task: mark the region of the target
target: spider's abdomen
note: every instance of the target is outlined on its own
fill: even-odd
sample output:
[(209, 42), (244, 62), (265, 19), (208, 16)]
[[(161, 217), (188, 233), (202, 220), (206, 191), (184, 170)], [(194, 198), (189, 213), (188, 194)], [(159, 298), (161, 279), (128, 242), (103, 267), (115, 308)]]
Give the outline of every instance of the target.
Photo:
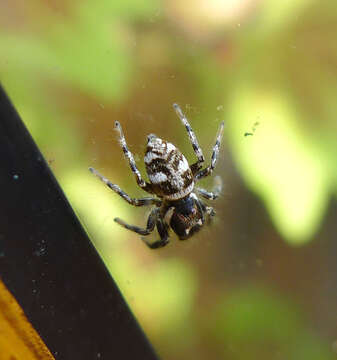
[(144, 159), (147, 173), (151, 182), (154, 186), (157, 195), (169, 200), (176, 200), (185, 197), (192, 192), (194, 185), (193, 176), (187, 161), (183, 154), (172, 144), (161, 139), (152, 134), (148, 136), (148, 142)]

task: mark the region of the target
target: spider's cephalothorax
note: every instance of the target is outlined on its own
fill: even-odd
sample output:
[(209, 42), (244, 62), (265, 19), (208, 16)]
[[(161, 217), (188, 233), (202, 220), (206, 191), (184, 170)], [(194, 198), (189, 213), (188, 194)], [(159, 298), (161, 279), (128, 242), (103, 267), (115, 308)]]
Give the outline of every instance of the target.
[(174, 145), (159, 138), (152, 133), (148, 137), (144, 160), (150, 183), (144, 181), (135, 163), (134, 157), (129, 150), (120, 124), (116, 121), (115, 126), (119, 133), (121, 146), (135, 176), (138, 185), (147, 192), (157, 196), (138, 199), (131, 198), (117, 185), (112, 183), (93, 168), (88, 169), (97, 176), (109, 187), (117, 193), (130, 204), (136, 206), (155, 205), (148, 218), (146, 229), (127, 224), (119, 218), (115, 218), (116, 222), (126, 228), (144, 236), (150, 234), (156, 226), (160, 239), (151, 243), (146, 238), (141, 239), (152, 249), (165, 246), (168, 242), (168, 232), (170, 228), (174, 231), (181, 240), (189, 238), (203, 226), (207, 217), (216, 215), (213, 208), (205, 205), (202, 200), (197, 197), (196, 193), (207, 199), (214, 200), (219, 196), (221, 189), (221, 181), (219, 176), (215, 177), (215, 187), (212, 193), (203, 189), (195, 187), (195, 183), (201, 179), (211, 174), (216, 164), (224, 126), (222, 121), (214, 146), (210, 165), (201, 170), (202, 164), (205, 160), (195, 135), (187, 119), (178, 105), (174, 104), (176, 112), (186, 129), (198, 160), (190, 166), (184, 156)]

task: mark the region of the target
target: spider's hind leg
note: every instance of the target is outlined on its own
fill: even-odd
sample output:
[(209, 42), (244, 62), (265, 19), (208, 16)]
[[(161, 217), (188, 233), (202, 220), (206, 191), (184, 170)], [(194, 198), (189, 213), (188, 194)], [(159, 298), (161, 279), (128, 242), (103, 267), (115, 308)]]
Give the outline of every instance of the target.
[(114, 221), (125, 228), (132, 231), (144, 236), (149, 235), (154, 229), (156, 221), (158, 214), (158, 209), (156, 208), (151, 211), (151, 212), (148, 218), (147, 225), (145, 229), (137, 226), (131, 225), (128, 224), (121, 219), (119, 218), (115, 218)]
[(169, 238), (167, 227), (161, 218), (158, 216), (156, 223), (157, 228), (160, 239), (155, 241), (156, 242), (149, 242), (147, 239), (143, 238), (142, 239), (147, 246), (151, 249), (157, 249), (165, 246), (169, 243), (168, 236)]
[(168, 244), (168, 233), (167, 228), (163, 222), (159, 217), (159, 212), (158, 208), (154, 208), (151, 212), (148, 218), (147, 225), (145, 229), (140, 227), (128, 224), (119, 218), (115, 218), (114, 221), (125, 228), (132, 231), (137, 233), (143, 236), (147, 236), (153, 232), (155, 226), (157, 226), (157, 229), (160, 236), (160, 239), (154, 242), (150, 242), (148, 239), (141, 237), (141, 240), (151, 249), (156, 249), (164, 246)]

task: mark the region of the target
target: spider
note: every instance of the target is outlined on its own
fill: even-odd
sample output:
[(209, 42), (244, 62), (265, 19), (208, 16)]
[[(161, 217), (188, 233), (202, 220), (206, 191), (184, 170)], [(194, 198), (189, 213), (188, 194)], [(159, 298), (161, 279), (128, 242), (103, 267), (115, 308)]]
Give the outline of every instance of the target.
[(91, 166), (89, 170), (114, 191), (130, 204), (136, 206), (142, 206), (155, 205), (148, 218), (146, 228), (130, 225), (119, 218), (113, 220), (125, 228), (144, 236), (150, 235), (156, 226), (160, 239), (152, 242), (142, 236), (141, 238), (149, 248), (154, 249), (163, 247), (169, 243), (169, 228), (173, 230), (180, 240), (185, 240), (201, 229), (207, 220), (214, 216), (215, 212), (213, 208), (205, 205), (203, 201), (198, 198), (197, 194), (209, 200), (215, 200), (219, 196), (222, 186), (221, 177), (215, 177), (215, 185), (213, 191), (209, 192), (204, 189), (195, 187), (196, 182), (210, 175), (214, 170), (217, 160), (224, 127), (224, 121), (220, 125), (213, 151), (210, 165), (202, 169), (205, 159), (196, 137), (185, 115), (177, 104), (173, 104), (174, 109), (185, 127), (197, 159), (195, 163), (189, 165), (184, 155), (172, 144), (152, 134), (147, 136), (147, 145), (144, 160), (150, 182), (146, 182), (142, 177), (135, 163), (133, 155), (128, 148), (120, 123), (116, 120), (115, 127), (118, 132), (121, 147), (139, 186), (147, 192), (156, 196), (141, 198), (132, 198), (117, 185), (112, 183)]

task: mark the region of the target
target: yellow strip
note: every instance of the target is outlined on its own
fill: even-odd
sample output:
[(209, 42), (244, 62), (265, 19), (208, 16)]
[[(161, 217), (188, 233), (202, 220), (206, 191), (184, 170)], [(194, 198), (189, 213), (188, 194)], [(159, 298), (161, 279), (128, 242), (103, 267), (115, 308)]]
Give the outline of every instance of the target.
[(29, 322), (21, 308), (9, 291), (6, 288), (2, 281), (0, 279), (0, 360), (55, 360), (55, 359), (50, 352), (38, 334)]

